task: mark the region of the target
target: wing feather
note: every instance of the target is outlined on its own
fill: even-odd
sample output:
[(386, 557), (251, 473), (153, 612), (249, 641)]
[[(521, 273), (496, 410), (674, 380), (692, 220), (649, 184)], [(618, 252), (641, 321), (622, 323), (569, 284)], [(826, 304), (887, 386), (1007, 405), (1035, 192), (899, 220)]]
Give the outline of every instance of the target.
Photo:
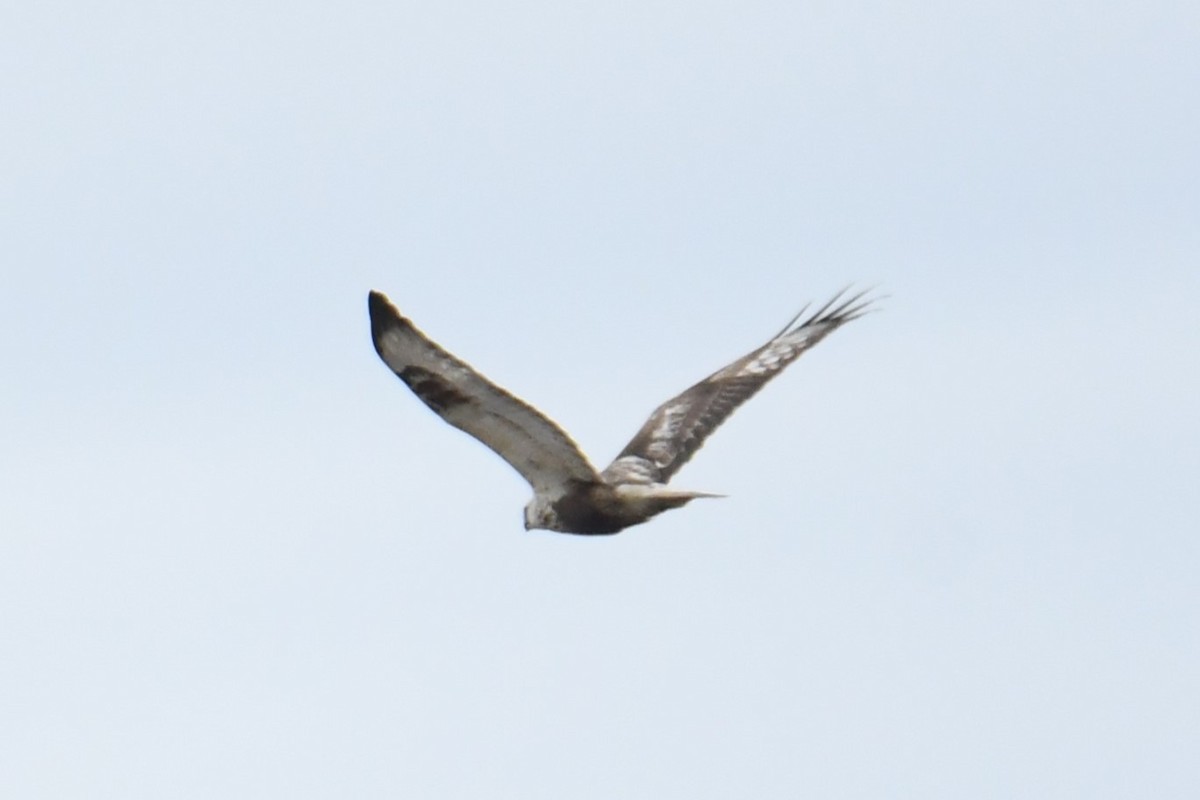
[(381, 359), (422, 401), (447, 422), (476, 438), (503, 458), (527, 480), (538, 494), (557, 494), (564, 490), (569, 481), (593, 482), (599, 479), (595, 469), (571, 438), (556, 424), (534, 408), (495, 384), (432, 341), (401, 315), (382, 293), (371, 291), (368, 302), (374, 346)]
[(873, 300), (865, 298), (867, 290), (847, 296), (844, 289), (805, 318), (807, 306), (768, 342), (718, 371), (658, 407), (639, 431), (602, 475), (610, 483), (665, 483), (691, 458), (704, 442), (733, 412), (806, 351), (842, 325), (867, 313)]

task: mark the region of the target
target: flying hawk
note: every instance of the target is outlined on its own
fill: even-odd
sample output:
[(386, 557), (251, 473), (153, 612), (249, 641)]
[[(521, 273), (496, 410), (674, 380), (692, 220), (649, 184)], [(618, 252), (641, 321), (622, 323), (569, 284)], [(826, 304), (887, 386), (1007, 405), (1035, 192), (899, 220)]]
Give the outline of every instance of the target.
[(847, 297), (845, 289), (804, 319), (805, 308), (771, 340), (659, 406), (609, 467), (599, 473), (567, 433), (539, 411), (492, 382), (428, 338), (397, 311), (382, 292), (371, 291), (368, 303), (374, 347), (382, 360), (431, 409), (449, 423), (475, 437), (509, 463), (532, 485), (534, 496), (524, 509), (525, 529), (544, 529), (573, 534), (613, 534), (701, 497), (721, 497), (713, 494), (669, 488), (666, 484), (732, 412), (802, 354), (840, 326), (865, 314), (872, 301), (863, 291)]

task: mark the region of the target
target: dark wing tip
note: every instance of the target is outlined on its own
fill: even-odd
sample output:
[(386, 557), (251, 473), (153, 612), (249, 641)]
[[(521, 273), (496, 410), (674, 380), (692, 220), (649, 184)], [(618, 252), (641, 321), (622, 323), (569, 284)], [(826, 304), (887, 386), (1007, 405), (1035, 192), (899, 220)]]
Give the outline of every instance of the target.
[(382, 355), (380, 349), (382, 336), (390, 330), (404, 326), (406, 321), (383, 293), (373, 290), (369, 292), (368, 307), (371, 324), (371, 333), (376, 350)]
[(373, 319), (380, 316), (385, 316), (389, 311), (394, 314), (396, 313), (395, 309), (384, 294), (376, 290), (370, 290), (368, 297), (368, 308), (370, 315)]
[(776, 338), (806, 327), (823, 324), (831, 324), (836, 327), (879, 309), (878, 302), (890, 296), (874, 294), (876, 287), (872, 286), (850, 294), (851, 287), (847, 285), (820, 307), (806, 317), (803, 315), (808, 306), (801, 310)]

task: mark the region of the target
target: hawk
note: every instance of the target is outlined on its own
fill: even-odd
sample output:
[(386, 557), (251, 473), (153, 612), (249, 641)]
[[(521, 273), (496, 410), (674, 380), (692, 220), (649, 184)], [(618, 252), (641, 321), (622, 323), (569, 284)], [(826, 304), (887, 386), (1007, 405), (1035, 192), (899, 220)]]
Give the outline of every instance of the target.
[(845, 289), (805, 318), (806, 307), (769, 341), (659, 406), (611, 464), (598, 472), (569, 435), (547, 416), (491, 381), (424, 335), (378, 291), (370, 291), (368, 304), (374, 348), (385, 364), (431, 409), (450, 424), (470, 434), (503, 458), (531, 484), (535, 495), (524, 509), (525, 530), (542, 529), (573, 534), (613, 534), (696, 499), (723, 495), (669, 488), (666, 484), (731, 413), (800, 356), (834, 330), (869, 311), (872, 301), (865, 290), (848, 296)]

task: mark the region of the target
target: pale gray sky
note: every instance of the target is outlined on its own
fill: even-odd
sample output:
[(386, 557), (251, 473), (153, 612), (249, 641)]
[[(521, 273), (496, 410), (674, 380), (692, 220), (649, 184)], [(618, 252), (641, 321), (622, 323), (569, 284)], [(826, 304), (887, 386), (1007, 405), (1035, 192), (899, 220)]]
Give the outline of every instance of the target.
[[(961, 3), (24, 3), (0, 11), (0, 364), (0, 795), (17, 798), (1111, 798), (1200, 796), (1200, 525), (1200, 330), (1200, 10), (1193, 2), (1019, 2)], [(853, 281), (891, 294), (883, 309), (839, 331), (748, 404), (675, 480), (681, 486), (729, 493), (606, 539), (523, 532), (527, 485), (484, 447), (439, 422), (375, 359), (366, 327), (366, 291), (380, 289), (432, 336), (561, 422), (599, 463), (611, 459), (656, 404), (761, 341), (802, 305)]]

